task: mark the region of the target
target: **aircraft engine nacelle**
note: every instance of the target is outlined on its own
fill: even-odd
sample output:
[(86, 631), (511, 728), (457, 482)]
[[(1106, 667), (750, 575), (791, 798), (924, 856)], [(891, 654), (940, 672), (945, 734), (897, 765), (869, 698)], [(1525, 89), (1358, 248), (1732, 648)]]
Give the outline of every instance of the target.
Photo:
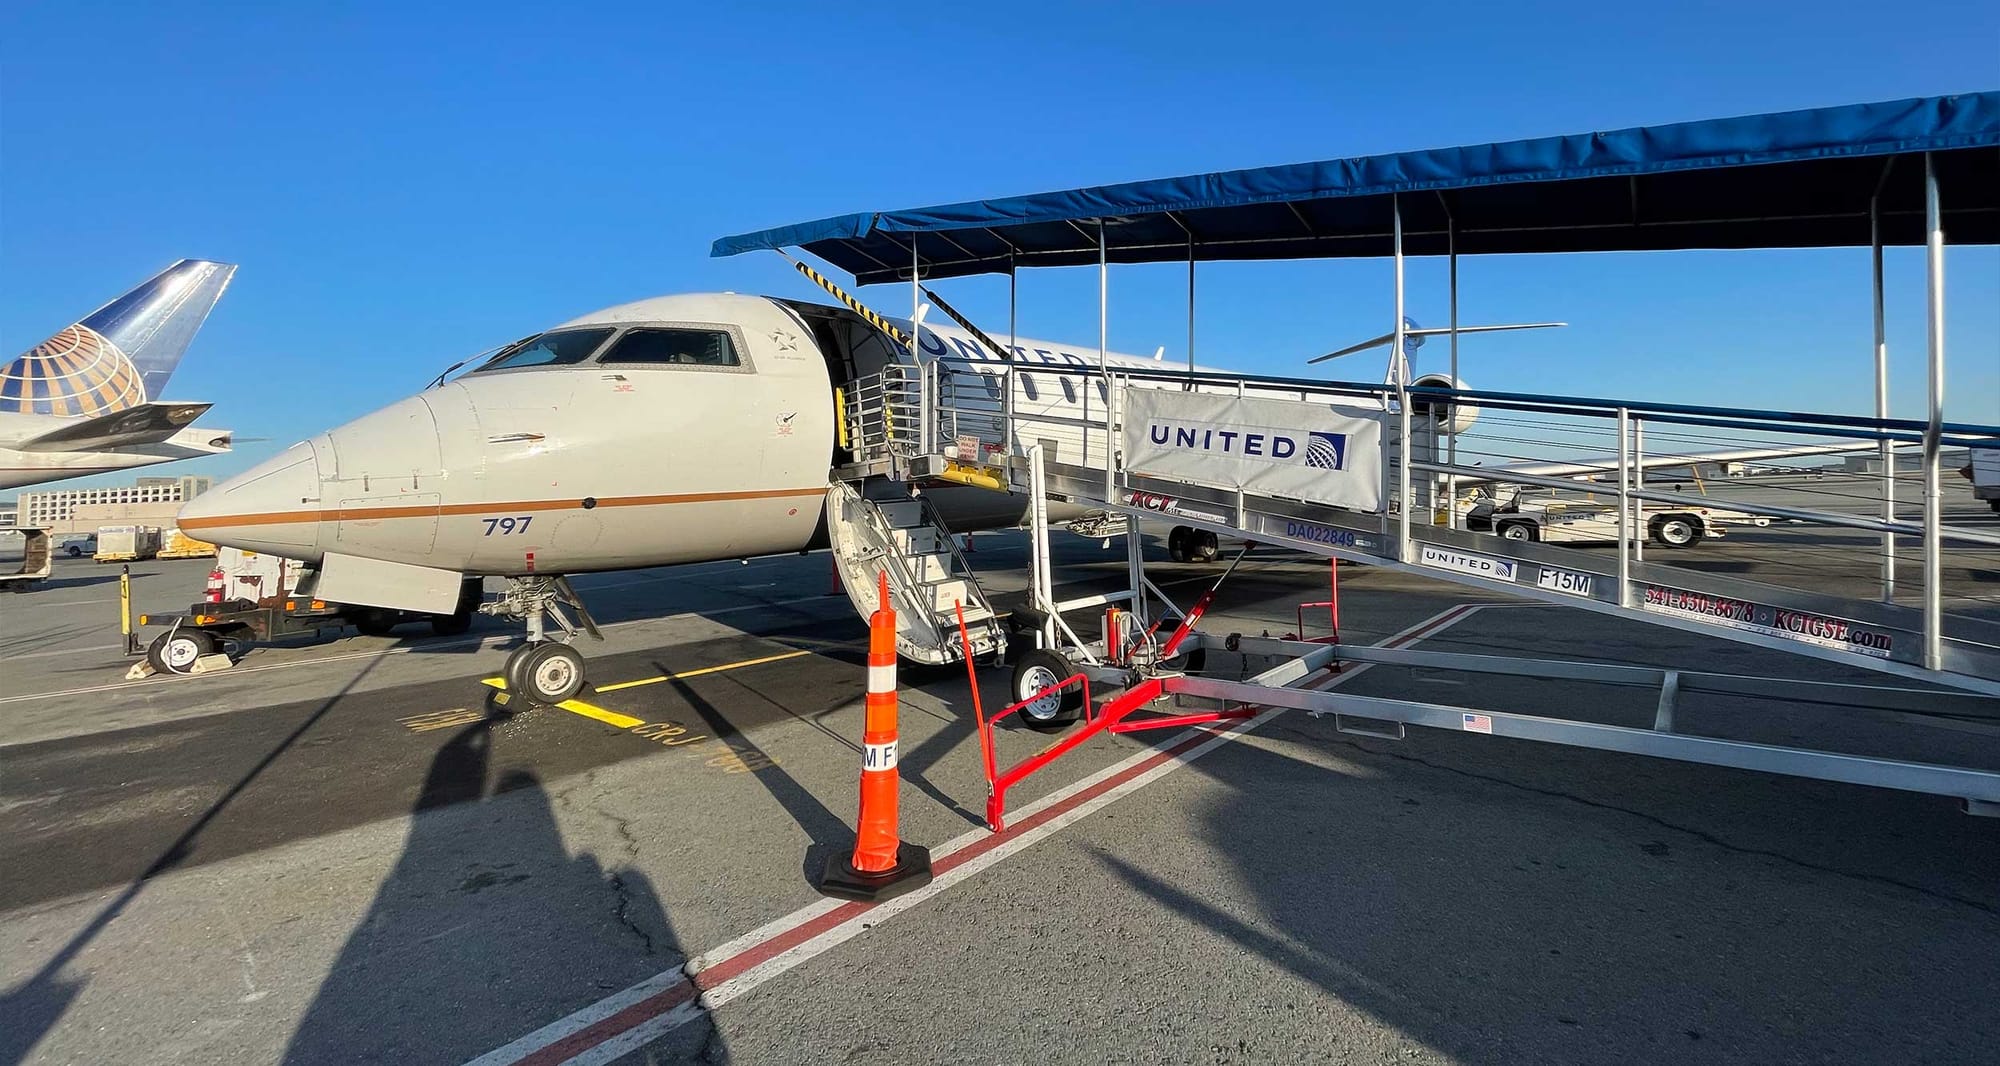
[[(1452, 435), (1464, 433), (1475, 424), (1481, 411), (1477, 406), (1469, 403), (1435, 403), (1419, 398), (1412, 401), (1412, 414), (1432, 419), (1441, 434)], [(1469, 388), (1463, 381), (1446, 374), (1433, 373), (1420, 376), (1412, 382), (1412, 387), (1444, 388), (1462, 390)]]

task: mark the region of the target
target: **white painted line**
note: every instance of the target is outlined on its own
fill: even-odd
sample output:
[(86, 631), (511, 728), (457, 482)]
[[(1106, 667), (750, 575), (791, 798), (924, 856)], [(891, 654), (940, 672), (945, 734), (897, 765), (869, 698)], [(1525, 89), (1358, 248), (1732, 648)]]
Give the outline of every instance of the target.
[[(1012, 827), (1006, 834), (974, 829), (933, 850), (934, 879), (929, 885), (875, 906), (824, 898), (688, 960), (681, 969), (666, 971), (473, 1060), (467, 1066), (509, 1066), (515, 1062), (600, 1064), (632, 1051), (700, 1015), (677, 991), (685, 983), (688, 993), (699, 991), (699, 1007), (713, 1010), (781, 974), (1023, 850), (1254, 729), (1282, 712), (1274, 708), (1223, 729), (1191, 728), (1009, 813)], [(1441, 632), (1486, 606), (1459, 604), (1379, 642), (1379, 647), (1398, 647)], [(1328, 677), (1316, 687), (1333, 688), (1366, 671), (1370, 663)], [(656, 1010), (647, 1014), (647, 1000), (655, 1000)]]
[(523, 1056), (557, 1041), (570, 1032), (586, 1027), (624, 1010), (681, 982), (685, 978), (680, 970), (664, 972), (592, 1004), (555, 1023), (537, 1030), (468, 1062), (465, 1066), (499, 1066), (517, 1061)]

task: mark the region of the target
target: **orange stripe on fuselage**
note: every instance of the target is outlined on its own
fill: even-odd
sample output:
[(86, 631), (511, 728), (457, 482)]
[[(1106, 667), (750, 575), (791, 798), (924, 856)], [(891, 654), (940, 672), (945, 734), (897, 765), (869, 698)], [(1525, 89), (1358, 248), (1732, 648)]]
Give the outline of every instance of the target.
[[(448, 505), (440, 507), (408, 506), (372, 507), (200, 517), (180, 521), (181, 529), (198, 531), (212, 528), (334, 521), (356, 521), (412, 517), (457, 516), (496, 513), (512, 514), (569, 509), (583, 509), (583, 498), (559, 500), (522, 501)], [(596, 498), (595, 507), (626, 507), (739, 501), (825, 495), (825, 488), (791, 489)]]

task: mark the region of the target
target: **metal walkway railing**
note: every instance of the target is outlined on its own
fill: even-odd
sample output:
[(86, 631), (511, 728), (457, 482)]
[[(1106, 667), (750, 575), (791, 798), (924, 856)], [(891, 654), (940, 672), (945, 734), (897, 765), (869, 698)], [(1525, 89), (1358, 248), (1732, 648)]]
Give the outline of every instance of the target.
[[(2000, 447), (2000, 427), (1474, 391), (1159, 371), (1094, 371), (1038, 365), (928, 361), (920, 367), (897, 365), (846, 388), (843, 413), (854, 475), (937, 478), (1026, 492), (1026, 449), (1041, 445), (1050, 497), (1613, 614), (1988, 693), (2000, 692), (2000, 521), (1968, 493), (1945, 459), (1960, 450)], [(1282, 401), (1376, 423), (1380, 490), (1373, 507), (1332, 506), (1301, 492), (1181, 467), (1170, 476), (1132, 463), (1127, 412), (1138, 390)]]

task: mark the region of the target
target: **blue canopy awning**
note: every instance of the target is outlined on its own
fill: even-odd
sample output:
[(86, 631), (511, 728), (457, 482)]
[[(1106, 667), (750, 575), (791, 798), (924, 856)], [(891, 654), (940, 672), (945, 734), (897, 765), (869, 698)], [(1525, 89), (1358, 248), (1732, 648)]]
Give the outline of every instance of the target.
[(1919, 244), (1923, 238), (1922, 153), (1935, 153), (1947, 241), (1964, 244), (2000, 244), (2000, 91), (1836, 107), (1213, 173), (889, 212), (852, 214), (719, 239), (713, 256), (797, 246), (853, 274), (860, 285), (910, 277), (913, 247), (925, 278), (1008, 271), (1012, 267), (1096, 263), (1099, 219), (1104, 221), (1108, 259), (1122, 263), (1185, 260), (1190, 253), (1203, 260), (1390, 256), (1392, 196), (1401, 198), (1407, 255), (1445, 255), (1450, 222), (1461, 254), (1736, 248), (1868, 246), (1870, 200), (1879, 194), (1884, 243)]

